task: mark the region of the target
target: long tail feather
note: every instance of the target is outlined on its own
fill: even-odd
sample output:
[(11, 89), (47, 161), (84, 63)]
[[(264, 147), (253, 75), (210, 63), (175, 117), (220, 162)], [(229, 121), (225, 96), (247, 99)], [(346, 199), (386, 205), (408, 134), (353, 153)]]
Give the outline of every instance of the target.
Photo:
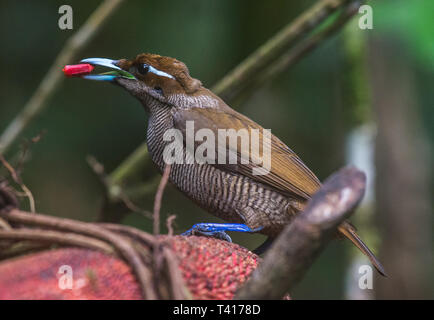
[(387, 277), (387, 276), (383, 267), (376, 257), (367, 246), (360, 238), (357, 234), (355, 228), (351, 224), (347, 222), (343, 222), (338, 228), (339, 232), (343, 234), (347, 238), (363, 253), (367, 256), (373, 265), (381, 275)]

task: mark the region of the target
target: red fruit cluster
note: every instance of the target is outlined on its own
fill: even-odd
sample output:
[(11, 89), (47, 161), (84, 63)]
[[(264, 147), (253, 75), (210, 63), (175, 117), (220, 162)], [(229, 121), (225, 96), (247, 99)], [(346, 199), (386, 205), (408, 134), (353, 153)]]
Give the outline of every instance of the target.
[(179, 266), (181, 270), (187, 286), (195, 299), (232, 299), (236, 291), (243, 282), (247, 280), (252, 271), (257, 267), (259, 257), (246, 249), (235, 244), (210, 238), (202, 237), (175, 237), (171, 242), (175, 252), (180, 259)]
[[(41, 252), (4, 261), (0, 263), (0, 299), (141, 299), (141, 291), (129, 266), (120, 259), (91, 250), (74, 248), (65, 248)], [(248, 250), (235, 244), (204, 237), (188, 237), (176, 236), (167, 238), (177, 258), (186, 285), (195, 299), (232, 299), (237, 289), (249, 276), (256, 267), (259, 258)], [(65, 265), (71, 267), (73, 280), (71, 289), (61, 288), (64, 274), (59, 273), (59, 269)]]

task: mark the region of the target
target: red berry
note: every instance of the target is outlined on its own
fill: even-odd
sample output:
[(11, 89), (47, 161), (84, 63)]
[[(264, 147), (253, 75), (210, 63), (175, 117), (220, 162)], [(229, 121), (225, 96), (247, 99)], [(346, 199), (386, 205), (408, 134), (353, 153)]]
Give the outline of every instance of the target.
[(66, 76), (78, 76), (85, 75), (91, 73), (94, 68), (95, 67), (89, 64), (77, 64), (75, 65), (66, 65), (62, 70)]

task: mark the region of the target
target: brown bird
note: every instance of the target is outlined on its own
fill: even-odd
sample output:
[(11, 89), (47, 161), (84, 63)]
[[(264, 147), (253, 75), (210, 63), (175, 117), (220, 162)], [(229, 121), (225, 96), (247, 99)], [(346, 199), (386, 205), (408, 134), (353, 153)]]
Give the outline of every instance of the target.
[[(269, 162), (272, 167), (260, 174), (254, 173), (253, 169), (262, 170), (256, 159), (251, 156), (250, 149), (243, 146), (239, 139), (235, 145), (225, 146), (227, 154), (236, 155), (236, 164), (225, 161), (211, 162), (177, 163), (171, 164), (170, 181), (183, 193), (205, 210), (233, 224), (199, 224), (194, 226), (189, 233), (219, 234), (227, 237), (222, 231), (228, 230), (258, 232), (268, 236), (271, 240), (277, 237), (286, 225), (303, 209), (310, 198), (321, 186), (320, 181), (292, 150), (272, 134), (264, 145), (264, 129), (252, 120), (230, 108), (225, 102), (202, 85), (200, 81), (191, 77), (185, 64), (173, 58), (152, 54), (140, 54), (133, 60), (113, 60), (101, 58), (84, 59), (80, 62), (109, 67), (112, 71), (106, 73), (82, 76), (87, 79), (110, 81), (124, 88), (141, 102), (150, 115), (147, 131), (147, 141), (149, 152), (154, 162), (162, 172), (165, 166), (164, 151), (173, 140), (168, 141), (163, 135), (171, 129), (178, 129), (181, 134), (182, 150), (186, 154), (183, 160), (193, 156), (199, 145), (196, 141), (192, 150), (185, 139), (188, 132), (187, 121), (193, 121), (195, 134), (201, 129), (210, 129), (217, 137), (221, 137), (219, 129), (246, 129), (249, 133), (259, 128), (259, 142), (263, 152), (263, 163)], [(380, 274), (385, 275), (384, 269), (375, 256), (359, 237), (354, 227), (348, 222), (343, 222), (337, 231), (353, 242), (370, 260)], [(218, 158), (218, 147), (214, 153), (206, 151), (206, 159)], [(240, 161), (247, 156), (247, 161)], [(265, 154), (267, 147), (270, 152)]]

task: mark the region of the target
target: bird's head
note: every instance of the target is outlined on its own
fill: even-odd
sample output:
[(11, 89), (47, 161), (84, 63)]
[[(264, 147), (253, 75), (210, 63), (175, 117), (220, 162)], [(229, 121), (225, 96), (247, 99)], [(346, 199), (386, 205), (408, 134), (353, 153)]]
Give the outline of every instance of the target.
[(195, 101), (199, 101), (198, 97), (202, 96), (208, 92), (202, 85), (200, 81), (191, 77), (188, 69), (185, 64), (173, 58), (160, 56), (160, 55), (145, 53), (147, 54), (140, 54), (135, 58), (130, 60), (126, 59), (114, 60), (103, 58), (92, 58), (84, 59), (80, 62), (93, 65), (106, 67), (111, 69), (110, 71), (98, 74), (90, 74), (82, 77), (87, 79), (112, 82), (121, 86), (138, 99), (146, 106), (155, 102), (159, 102), (173, 106), (184, 107), (188, 106)]

